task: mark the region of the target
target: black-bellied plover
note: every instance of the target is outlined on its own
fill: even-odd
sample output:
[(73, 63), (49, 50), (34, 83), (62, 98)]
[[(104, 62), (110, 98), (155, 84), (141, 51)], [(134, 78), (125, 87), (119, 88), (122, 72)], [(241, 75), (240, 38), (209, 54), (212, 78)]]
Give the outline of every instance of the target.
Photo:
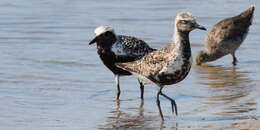
[[(117, 87), (117, 99), (119, 99), (120, 94), (119, 76), (131, 75), (131, 73), (115, 66), (115, 63), (129, 62), (137, 60), (141, 58), (145, 55), (155, 50), (155, 49), (152, 48), (142, 40), (138, 39), (134, 37), (120, 35), (116, 35), (113, 28), (112, 28), (108, 26), (100, 26), (96, 28), (94, 32), (96, 36), (89, 44), (97, 43), (97, 52), (105, 66), (111, 70), (114, 74)], [(138, 80), (140, 84), (141, 94), (141, 99), (143, 99), (143, 97), (144, 85)]]
[(237, 61), (235, 54), (236, 51), (245, 39), (248, 33), (250, 25), (252, 24), (253, 14), (254, 14), (255, 6), (252, 6), (245, 11), (238, 15), (233, 17), (227, 18), (214, 25), (213, 29), (211, 30), (205, 40), (205, 49), (201, 51), (199, 51), (195, 59), (197, 65), (208, 62), (217, 60), (218, 59), (226, 55), (231, 54), (233, 58), (233, 65), (236, 65)]
[(172, 108), (172, 112), (177, 114), (177, 107), (175, 101), (171, 98), (163, 93), (162, 90), (165, 85), (175, 84), (181, 81), (186, 77), (190, 70), (192, 62), (191, 50), (190, 46), (189, 37), (189, 33), (193, 30), (197, 28), (199, 29), (206, 30), (204, 27), (197, 24), (196, 19), (189, 13), (180, 13), (176, 16), (175, 23), (175, 27), (174, 38), (172, 42), (164, 48), (160, 49), (161, 50), (154, 51), (148, 54), (141, 59), (136, 61), (125, 63), (119, 63), (115, 65), (122, 68), (130, 72), (139, 78), (144, 83), (155, 83), (159, 88), (157, 95), (157, 104), (162, 120), (164, 119), (161, 109), (159, 97), (160, 95), (166, 98), (171, 101)]

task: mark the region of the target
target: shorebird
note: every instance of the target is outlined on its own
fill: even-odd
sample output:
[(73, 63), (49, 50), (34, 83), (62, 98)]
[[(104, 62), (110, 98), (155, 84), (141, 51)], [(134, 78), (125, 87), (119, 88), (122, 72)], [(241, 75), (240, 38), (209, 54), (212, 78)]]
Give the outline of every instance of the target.
[(217, 60), (218, 59), (226, 55), (231, 54), (233, 58), (233, 60), (232, 64), (236, 66), (237, 60), (235, 53), (236, 51), (245, 39), (248, 33), (250, 25), (252, 24), (253, 14), (254, 14), (255, 6), (251, 6), (250, 8), (238, 15), (233, 17), (227, 18), (214, 25), (213, 29), (211, 30), (205, 40), (205, 49), (201, 51), (199, 51), (195, 59), (197, 65), (208, 62)]
[(177, 106), (174, 100), (162, 92), (165, 85), (175, 84), (181, 81), (186, 77), (190, 70), (192, 62), (191, 50), (190, 46), (189, 37), (189, 33), (193, 30), (197, 28), (199, 29), (206, 30), (206, 28), (196, 23), (196, 18), (189, 13), (185, 12), (183, 13), (179, 13), (176, 17), (175, 22), (175, 26), (174, 37), (173, 41), (164, 48), (152, 52), (143, 57), (142, 59), (131, 62), (123, 63), (117, 63), (116, 65), (121, 68), (132, 73), (134, 75), (138, 77), (144, 84), (148, 83), (152, 83), (156, 84), (159, 88), (157, 95), (157, 99), (156, 101), (162, 121), (164, 118), (161, 110), (160, 101), (159, 97), (160, 95), (171, 101), (173, 115), (174, 114), (174, 109), (177, 116)]
[[(155, 50), (142, 40), (133, 37), (121, 35), (116, 35), (114, 29), (108, 26), (100, 26), (96, 28), (94, 32), (96, 36), (95, 37), (89, 44), (90, 45), (94, 43), (96, 43), (97, 47), (97, 52), (105, 66), (112, 71), (115, 76), (115, 78), (117, 89), (117, 98), (118, 100), (120, 96), (120, 92), (119, 77), (122, 76), (131, 75), (131, 73), (115, 66), (115, 62), (116, 63), (128, 62), (137, 60), (141, 58), (145, 55)], [(144, 85), (138, 80), (140, 84), (141, 94), (141, 99), (143, 99)]]

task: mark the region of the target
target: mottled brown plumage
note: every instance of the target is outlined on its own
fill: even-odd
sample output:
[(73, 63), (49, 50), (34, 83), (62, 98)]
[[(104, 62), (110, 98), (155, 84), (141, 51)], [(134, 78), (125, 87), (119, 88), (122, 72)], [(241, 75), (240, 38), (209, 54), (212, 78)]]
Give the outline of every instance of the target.
[[(168, 45), (168, 46), (157, 51), (152, 52), (144, 57), (140, 60), (137, 60), (133, 62), (122, 63), (116, 64), (118, 66), (124, 68), (124, 69), (133, 73), (136, 73), (145, 77), (152, 82), (156, 83), (161, 85), (159, 86), (175, 84), (185, 78), (188, 73), (191, 66), (190, 57), (191, 59), (190, 43), (189, 45), (188, 33), (182, 32), (181, 31), (180, 35), (183, 35), (180, 39), (182, 43), (182, 46), (180, 51), (185, 52), (187, 52), (183, 55), (179, 53), (178, 52), (180, 48), (175, 46), (175, 43), (172, 43)], [(172, 65), (171, 61), (172, 62), (183, 62), (183, 63), (179, 69), (174, 72), (166, 72), (162, 71), (163, 68)], [(172, 66), (176, 68), (179, 66)], [(175, 64), (178, 65), (180, 64)]]
[(226, 55), (231, 54), (233, 57), (233, 64), (235, 65), (237, 61), (237, 59), (235, 56), (235, 52), (239, 47), (242, 43), (246, 37), (248, 33), (250, 25), (252, 24), (253, 15), (255, 7), (253, 6), (252, 6), (245, 11), (238, 15), (230, 18), (227, 18), (221, 21), (215, 25), (209, 33), (205, 40), (205, 48), (204, 50), (199, 52), (197, 55), (195, 60), (198, 65), (202, 63), (213, 61), (214, 61)]
[(162, 113), (160, 104), (159, 95), (163, 96), (171, 101), (172, 106), (172, 110), (174, 113), (174, 108), (177, 116), (177, 107), (175, 101), (163, 93), (161, 91), (164, 85), (169, 85), (177, 83), (181, 81), (186, 77), (190, 70), (192, 61), (191, 55), (191, 51), (189, 39), (189, 32), (197, 28), (204, 30), (206, 30), (205, 28), (197, 24), (195, 18), (189, 13), (179, 13), (176, 18), (175, 23), (174, 41), (165, 47), (159, 50), (151, 52), (142, 58), (142, 59), (131, 62), (123, 63), (117, 63), (116, 65), (121, 68), (130, 72), (138, 76), (138, 78), (142, 80), (142, 82), (152, 82), (156, 84), (160, 88), (157, 94), (157, 104), (162, 120), (164, 119)]

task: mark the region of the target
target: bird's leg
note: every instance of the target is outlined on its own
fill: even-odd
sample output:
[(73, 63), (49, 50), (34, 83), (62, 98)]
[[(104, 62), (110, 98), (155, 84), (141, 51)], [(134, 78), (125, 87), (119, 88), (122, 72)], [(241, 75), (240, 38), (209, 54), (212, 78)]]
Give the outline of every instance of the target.
[(231, 54), (233, 58), (233, 60), (232, 64), (235, 65), (236, 65), (238, 60), (237, 59), (235, 55), (235, 52), (231, 53)]
[(176, 100), (174, 100), (168, 96), (161, 92), (160, 94), (166, 98), (167, 99), (171, 101), (172, 109), (173, 114), (175, 109), (175, 114), (178, 115), (177, 109), (177, 105), (175, 101)]
[(115, 113), (116, 115), (116, 119), (119, 120), (122, 114), (122, 111), (120, 109), (120, 100), (116, 100), (116, 109)]
[(143, 115), (144, 110), (143, 106), (144, 104), (144, 100), (141, 100), (141, 102), (139, 108), (139, 116), (142, 117), (143, 117), (144, 113)]
[(119, 79), (119, 75), (115, 75), (115, 79), (117, 87), (117, 100), (119, 100), (120, 95), (121, 91), (120, 90)]
[(157, 93), (157, 98), (156, 102), (159, 110), (160, 115), (162, 120), (164, 121), (164, 119), (161, 108), (160, 103), (160, 99), (159, 98), (161, 91), (163, 87), (160, 87), (159, 91)]
[(144, 86), (142, 82), (138, 79), (139, 85), (140, 83), (141, 96), (140, 96), (142, 100), (144, 99), (143, 94), (144, 96)]

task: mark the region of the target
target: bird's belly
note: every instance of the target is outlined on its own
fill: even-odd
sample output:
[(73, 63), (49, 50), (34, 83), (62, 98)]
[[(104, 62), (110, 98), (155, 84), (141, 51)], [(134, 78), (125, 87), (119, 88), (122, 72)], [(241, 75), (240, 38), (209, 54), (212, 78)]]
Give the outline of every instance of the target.
[(221, 52), (224, 55), (234, 52), (237, 48), (238, 49), (244, 40), (246, 36), (246, 34), (245, 34), (241, 36), (237, 36), (231, 39), (227, 40), (223, 40), (219, 43), (218, 44), (218, 48), (217, 46), (215, 51), (214, 50), (214, 49), (210, 51), (215, 52)]
[(240, 46), (242, 42), (241, 39), (238, 39), (236, 40), (222, 41), (219, 47), (214, 50), (209, 51), (211, 56), (209, 60), (210, 61), (214, 61), (222, 57), (232, 53), (236, 51)]
[(236, 50), (238, 47), (239, 49), (240, 44), (241, 46), (242, 40), (231, 40), (229, 41), (224, 41), (227, 43), (222, 43), (223, 45), (219, 47), (221, 48), (219, 48), (222, 52), (227, 54), (232, 52)]
[(133, 75), (139, 79), (139, 81), (141, 81), (144, 85), (152, 83), (152, 81), (144, 76), (141, 75), (136, 73), (132, 73)]
[(191, 66), (191, 62), (192, 58), (188, 59), (190, 60), (183, 60), (178, 63), (175, 62), (175, 64), (170, 64), (161, 70), (156, 77), (156, 79), (160, 84), (167, 85), (174, 84), (179, 82), (183, 80), (188, 74), (190, 70)]
[(164, 73), (158, 74), (157, 79), (159, 83), (165, 85), (169, 85), (177, 83), (181, 81), (188, 75), (190, 68), (187, 68), (187, 70), (183, 70), (177, 71), (173, 73)]

